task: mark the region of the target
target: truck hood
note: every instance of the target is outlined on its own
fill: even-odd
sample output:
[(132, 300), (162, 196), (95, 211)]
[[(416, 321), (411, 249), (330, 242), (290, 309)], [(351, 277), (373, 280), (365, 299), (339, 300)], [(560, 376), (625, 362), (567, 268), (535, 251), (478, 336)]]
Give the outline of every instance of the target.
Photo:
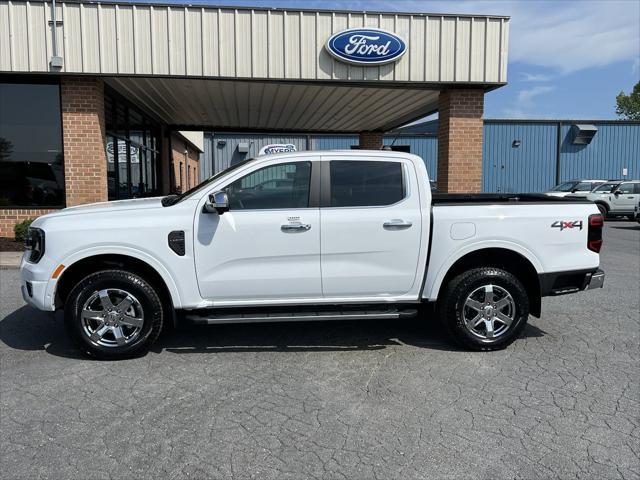
[(150, 198), (144, 198), (106, 202), (95, 203), (76, 206), (66, 208), (54, 213), (46, 215), (46, 217), (53, 217), (93, 213), (99, 214), (108, 212), (138, 210), (154, 208), (163, 208), (161, 203), (162, 197), (154, 197)]

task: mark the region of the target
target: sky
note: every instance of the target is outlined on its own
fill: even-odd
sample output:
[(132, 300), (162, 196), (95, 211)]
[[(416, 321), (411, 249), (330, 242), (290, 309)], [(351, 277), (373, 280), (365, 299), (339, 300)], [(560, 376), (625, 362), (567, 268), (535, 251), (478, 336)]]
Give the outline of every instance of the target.
[[(199, 5), (238, 6), (353, 10), (358, 11), (391, 11), (435, 13), (508, 15), (510, 19), (508, 85), (487, 94), (485, 98), (485, 118), (550, 118), (573, 119), (617, 119), (615, 112), (615, 96), (621, 91), (628, 93), (640, 79), (640, 0), (466, 0), (461, 1), (395, 0), (353, 0), (349, 1), (329, 0), (190, 0), (189, 4)], [(185, 2), (169, 0), (169, 3), (184, 4)]]

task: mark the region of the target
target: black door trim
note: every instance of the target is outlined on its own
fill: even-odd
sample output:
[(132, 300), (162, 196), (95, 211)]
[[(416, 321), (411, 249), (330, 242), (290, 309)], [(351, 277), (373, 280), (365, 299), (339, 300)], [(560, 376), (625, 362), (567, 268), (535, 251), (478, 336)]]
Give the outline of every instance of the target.
[(319, 163), (321, 163), (320, 194), (320, 208), (331, 207), (331, 195), (330, 172), (330, 161), (323, 161)]
[(319, 208), (321, 204), (321, 161), (311, 161), (311, 169), (310, 188), (309, 193), (308, 208)]

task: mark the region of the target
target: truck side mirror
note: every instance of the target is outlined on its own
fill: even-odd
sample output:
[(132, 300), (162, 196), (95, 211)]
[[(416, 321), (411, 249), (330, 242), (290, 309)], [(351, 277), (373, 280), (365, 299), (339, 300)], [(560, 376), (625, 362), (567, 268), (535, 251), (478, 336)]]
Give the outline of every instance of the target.
[(620, 195), (621, 191), (617, 189), (615, 190), (614, 190), (613, 194), (616, 196)]
[(218, 191), (209, 195), (209, 197), (206, 202), (203, 208), (203, 213), (216, 213), (221, 215), (225, 212), (229, 211), (229, 205), (228, 196), (226, 192), (222, 191)]

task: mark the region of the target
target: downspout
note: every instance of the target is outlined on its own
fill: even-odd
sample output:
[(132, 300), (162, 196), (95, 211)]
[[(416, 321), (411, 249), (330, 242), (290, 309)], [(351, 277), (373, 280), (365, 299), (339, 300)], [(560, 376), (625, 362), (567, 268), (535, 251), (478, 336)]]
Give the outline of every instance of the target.
[(56, 0), (52, 0), (51, 14), (52, 36), (52, 46), (53, 54), (50, 60), (50, 68), (58, 70), (63, 67), (63, 59), (58, 54), (57, 29), (58, 23), (57, 19), (56, 4)]
[(168, 139), (168, 147), (169, 151), (168, 155), (169, 171), (169, 194), (175, 193), (176, 186), (176, 182), (174, 166), (173, 150), (172, 141), (172, 130), (169, 130), (167, 137)]
[(557, 134), (556, 157), (556, 172), (555, 185), (559, 185), (561, 182), (560, 178), (561, 176), (561, 155), (562, 125), (563, 127), (562, 121), (557, 121)]

